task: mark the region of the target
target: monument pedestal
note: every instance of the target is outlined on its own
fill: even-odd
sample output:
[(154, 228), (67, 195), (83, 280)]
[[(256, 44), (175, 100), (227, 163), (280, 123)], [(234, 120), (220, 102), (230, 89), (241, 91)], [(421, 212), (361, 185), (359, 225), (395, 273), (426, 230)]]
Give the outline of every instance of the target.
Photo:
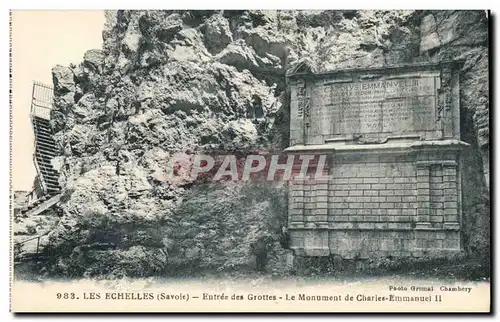
[(292, 146), (285, 150), (286, 154), (305, 155), (328, 155), (328, 177), (323, 180), (291, 180), (289, 184), (289, 227), (291, 246), (297, 256), (322, 256), (337, 255), (344, 258), (447, 256), (461, 251), (460, 225), (461, 219), (461, 187), (460, 150), (469, 145), (459, 139), (458, 75), (451, 64), (409, 66), (371, 70), (351, 70), (319, 75), (311, 73), (307, 68), (299, 66), (292, 77), (291, 132)]
[(340, 255), (344, 258), (367, 258), (385, 256), (432, 256), (460, 252), (460, 169), (459, 164), (460, 150), (468, 144), (455, 140), (390, 142), (383, 144), (367, 144), (331, 143), (318, 146), (294, 146), (285, 151), (290, 154), (329, 154), (331, 162), (328, 166), (328, 183), (312, 181), (290, 182), (289, 224), (292, 248), (297, 255), (310, 256)]

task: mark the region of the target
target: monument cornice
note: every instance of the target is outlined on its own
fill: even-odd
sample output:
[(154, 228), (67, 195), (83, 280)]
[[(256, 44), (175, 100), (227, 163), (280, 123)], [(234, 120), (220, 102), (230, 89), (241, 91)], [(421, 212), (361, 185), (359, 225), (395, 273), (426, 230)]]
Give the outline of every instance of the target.
[(379, 154), (382, 151), (397, 150), (406, 151), (413, 149), (424, 149), (428, 150), (437, 149), (441, 150), (444, 149), (461, 149), (470, 146), (467, 142), (454, 139), (449, 140), (416, 141), (406, 142), (390, 142), (382, 144), (356, 144), (334, 143), (330, 143), (310, 145), (296, 145), (289, 147), (284, 150), (285, 153), (310, 152), (315, 152), (319, 153), (326, 152), (367, 152), (372, 151)]
[(322, 72), (313, 72), (314, 68), (308, 65), (307, 60), (300, 63), (292, 70), (287, 75), (288, 80), (313, 78), (316, 79), (326, 78), (337, 75), (348, 74), (357, 74), (365, 72), (374, 73), (390, 74), (394, 72), (398, 72), (411, 71), (415, 72), (433, 70), (439, 70), (444, 67), (459, 68), (464, 64), (465, 60), (461, 59), (456, 60), (446, 60), (438, 62), (428, 62), (405, 64), (400, 64), (374, 67), (352, 68), (341, 69)]

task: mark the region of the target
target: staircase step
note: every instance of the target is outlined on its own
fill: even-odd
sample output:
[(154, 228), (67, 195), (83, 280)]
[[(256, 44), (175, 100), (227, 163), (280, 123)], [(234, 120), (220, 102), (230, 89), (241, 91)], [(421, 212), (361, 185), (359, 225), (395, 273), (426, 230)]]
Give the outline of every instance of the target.
[(55, 144), (50, 143), (46, 143), (46, 142), (40, 140), (36, 140), (37, 147), (38, 145), (47, 147), (52, 150), (55, 150)]
[(52, 185), (56, 187), (60, 186), (59, 185), (58, 181), (55, 179), (50, 179), (50, 180), (46, 178), (44, 178), (44, 182), (47, 184)]
[(35, 153), (37, 156), (44, 157), (48, 157), (48, 159), (51, 159), (55, 156), (51, 154), (54, 153), (55, 155), (56, 151), (55, 150), (49, 151), (47, 147), (39, 145), (36, 148)]
[(50, 125), (45, 124), (38, 121), (34, 121), (33, 124), (33, 126), (35, 130), (39, 130), (47, 132), (52, 132), (52, 127), (51, 129)]
[(35, 117), (33, 121), (33, 123), (39, 126), (42, 126), (47, 128), (51, 128), (50, 123), (49, 121), (43, 118), (37, 117)]
[(53, 158), (55, 157), (53, 156), (52, 156), (45, 154), (40, 153), (36, 153), (35, 157), (38, 159), (43, 160), (45, 160), (50, 163)]
[(53, 176), (49, 174), (47, 175), (43, 174), (45, 175), (43, 177), (44, 181), (48, 182), (52, 182), (58, 184), (58, 176)]
[(46, 151), (42, 151), (38, 150), (36, 154), (36, 157), (40, 159), (47, 160), (50, 162), (54, 157), (54, 156), (47, 154), (42, 153)]
[(55, 149), (56, 144), (54, 140), (53, 139), (49, 139), (37, 136), (35, 138), (37, 144), (39, 142), (50, 145), (52, 147)]
[(51, 158), (52, 158), (57, 155), (57, 152), (53, 151), (49, 151), (45, 149), (41, 150), (38, 149), (36, 152), (38, 153), (36, 154), (39, 154), (43, 156), (47, 156)]
[(50, 125), (50, 121), (47, 119), (37, 116), (33, 116), (33, 119), (37, 122), (43, 123), (48, 125), (49, 127)]
[(59, 185), (58, 181), (58, 177), (48, 176), (44, 176), (43, 178), (45, 183), (52, 184), (57, 186)]
[(46, 187), (47, 191), (60, 191), (61, 188), (58, 186), (56, 186), (52, 184), (46, 184)]
[(33, 126), (34, 132), (39, 133), (41, 133), (45, 135), (53, 135), (53, 133), (52, 129), (48, 127), (42, 126), (39, 124), (33, 124)]
[(39, 130), (45, 132), (51, 133), (52, 131), (52, 127), (49, 125), (36, 121), (32, 123), (35, 130)]
[(46, 135), (42, 135), (35, 133), (35, 140), (39, 142), (45, 142), (51, 144), (51, 145), (55, 145), (55, 142), (52, 136)]
[(54, 157), (50, 157), (42, 156), (38, 154), (37, 153), (36, 158), (37, 162), (40, 162), (45, 163), (51, 167), (52, 169), (51, 162)]
[(40, 170), (43, 172), (52, 176), (52, 175), (58, 177), (59, 175), (52, 167), (48, 165), (43, 163), (38, 163), (37, 161), (37, 164)]
[(50, 160), (49, 159), (37, 157), (36, 160), (39, 166), (46, 168), (48, 169), (46, 170), (51, 170), (55, 171), (54, 168), (50, 162)]
[(52, 159), (56, 154), (56, 150), (50, 151), (45, 147), (41, 147), (43, 148), (41, 150), (39, 145), (37, 148), (38, 148), (35, 152), (37, 153), (35, 154), (41, 157), (47, 157), (47, 159)]
[(51, 178), (47, 176), (43, 176), (44, 181), (45, 183), (58, 186), (59, 184), (57, 179), (55, 178)]
[(49, 167), (52, 168), (51, 161), (54, 158), (49, 158), (40, 156), (36, 156), (37, 162), (45, 164)]
[(50, 176), (59, 177), (59, 175), (53, 168), (48, 166), (45, 164), (37, 163), (38, 167), (44, 174), (44, 175), (46, 174)]
[(37, 149), (36, 154), (40, 156), (41, 157), (48, 157), (48, 159), (52, 159), (54, 156), (51, 154), (56, 152), (54, 151), (50, 151), (44, 147), (41, 148), (43, 149)]
[(34, 128), (34, 132), (37, 133), (45, 135), (52, 136), (53, 134), (52, 130), (51, 129), (38, 126), (35, 125)]
[(54, 175), (54, 176), (58, 177), (59, 175), (51, 166), (45, 163), (36, 162), (40, 170), (50, 175)]
[(50, 164), (46, 163), (37, 162), (37, 166), (38, 165), (40, 170), (44, 171), (44, 172), (57, 177), (59, 176), (58, 172), (54, 170), (54, 169)]
[(51, 182), (57, 184), (58, 184), (58, 177), (56, 176), (45, 176), (44, 179), (47, 182)]
[(52, 157), (52, 153), (56, 153), (56, 150), (54, 149), (50, 150), (47, 146), (37, 145), (37, 151), (34, 151), (41, 154), (43, 154), (42, 153), (51, 157)]
[(55, 183), (51, 182), (45, 182), (46, 187), (48, 188), (57, 190), (60, 189), (59, 185)]
[(52, 135), (53, 133), (52, 129), (49, 127), (43, 126), (45, 125), (41, 125), (38, 123), (34, 123), (33, 126), (34, 132), (38, 133), (42, 133), (48, 135)]
[(54, 141), (52, 133), (47, 133), (39, 131), (34, 131), (35, 137), (37, 139), (41, 139), (45, 140)]
[(48, 172), (55, 172), (57, 173), (52, 166), (51, 167), (50, 161), (43, 160), (39, 160), (37, 157), (37, 164), (42, 170), (46, 170)]
[(44, 156), (37, 154), (36, 157), (37, 162), (40, 162), (45, 163), (51, 167), (52, 169), (52, 167), (51, 163), (54, 158), (55, 157), (50, 157)]
[(35, 122), (33, 125), (34, 130), (39, 132), (42, 133), (47, 134), (51, 134), (53, 133), (52, 128), (49, 127)]
[(58, 174), (54, 172), (47, 169), (48, 168), (43, 168), (39, 167), (40, 173), (41, 171), (44, 178), (44, 179), (53, 178), (58, 178), (59, 176)]
[(37, 162), (37, 164), (41, 170), (45, 171), (47, 173), (52, 175), (52, 174), (57, 177), (59, 176), (58, 172), (54, 170), (54, 169), (50, 164), (46, 163)]
[(58, 189), (60, 188), (58, 182), (56, 181), (49, 181), (45, 180), (44, 182), (48, 188), (50, 186), (52, 188)]
[(48, 178), (48, 176), (42, 174), (43, 176), (44, 183), (57, 186), (59, 185), (58, 180), (54, 178)]
[(52, 145), (55, 145), (55, 142), (52, 136), (42, 135), (38, 135), (40, 134), (35, 133), (35, 140), (38, 142), (44, 142), (48, 143)]
[(52, 181), (44, 180), (45, 185), (48, 187), (50, 186), (50, 187), (54, 188), (59, 189), (59, 185), (57, 181)]
[(54, 144), (49, 144), (45, 142), (36, 140), (38, 141), (36, 143), (36, 147), (42, 152), (56, 152), (56, 145)]
[(50, 157), (50, 158), (38, 155), (36, 157), (37, 161), (41, 162), (42, 163), (47, 163), (45, 164), (49, 165), (52, 169), (51, 162), (53, 158), (54, 157)]
[(50, 121), (44, 118), (36, 116), (34, 116), (34, 122), (40, 124), (42, 124), (46, 126), (50, 127)]
[(44, 181), (46, 182), (58, 184), (58, 180), (57, 177), (52, 176), (48, 175), (50, 176), (44, 176)]
[(38, 130), (42, 132), (48, 133), (52, 133), (52, 128), (49, 126), (45, 124), (38, 122), (33, 122), (33, 126), (35, 130)]
[(35, 136), (37, 141), (41, 141), (49, 143), (55, 145), (55, 141), (54, 141), (53, 137), (52, 137), (48, 135), (40, 135), (39, 133), (35, 133)]

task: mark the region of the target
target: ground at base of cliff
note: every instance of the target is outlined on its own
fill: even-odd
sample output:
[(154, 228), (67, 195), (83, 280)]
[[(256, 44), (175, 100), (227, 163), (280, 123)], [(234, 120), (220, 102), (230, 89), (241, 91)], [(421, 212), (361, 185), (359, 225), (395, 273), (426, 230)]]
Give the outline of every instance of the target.
[[(267, 270), (263, 272), (258, 272), (250, 268), (236, 269), (232, 271), (207, 271), (189, 274), (165, 274), (147, 277), (107, 276), (94, 276), (90, 279), (99, 280), (141, 279), (168, 280), (231, 280), (235, 281), (242, 280), (293, 280), (297, 281), (326, 280), (355, 280), (385, 278), (424, 279), (431, 279), (455, 281), (490, 281), (490, 265), (488, 260), (468, 257), (460, 257), (452, 260), (438, 259), (422, 261), (412, 261), (400, 262), (395, 265), (381, 265), (375, 268), (361, 265), (357, 262), (346, 262), (336, 267), (323, 265), (317, 261), (316, 265), (311, 265), (306, 269), (292, 269), (286, 272)], [(59, 276), (47, 276), (38, 272), (34, 263), (23, 263), (14, 267), (14, 279), (22, 281), (46, 281), (50, 280), (61, 281), (71, 281), (78, 278), (71, 278)]]

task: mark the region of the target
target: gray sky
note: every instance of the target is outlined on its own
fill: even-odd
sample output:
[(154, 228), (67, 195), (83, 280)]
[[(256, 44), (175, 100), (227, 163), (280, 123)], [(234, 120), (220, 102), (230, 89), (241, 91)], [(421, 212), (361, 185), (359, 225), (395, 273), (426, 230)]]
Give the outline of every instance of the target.
[(46, 10), (32, 11), (13, 10), (12, 17), (12, 128), (13, 132), (12, 145), (12, 182), (14, 190), (30, 190), (36, 173), (33, 163), (33, 134), (29, 116), (32, 82), (38, 81), (52, 85), (51, 68), (58, 64), (62, 65), (77, 64), (82, 60), (85, 51), (95, 48), (101, 48), (102, 42), (102, 31), (104, 23), (104, 11), (50, 11)]

